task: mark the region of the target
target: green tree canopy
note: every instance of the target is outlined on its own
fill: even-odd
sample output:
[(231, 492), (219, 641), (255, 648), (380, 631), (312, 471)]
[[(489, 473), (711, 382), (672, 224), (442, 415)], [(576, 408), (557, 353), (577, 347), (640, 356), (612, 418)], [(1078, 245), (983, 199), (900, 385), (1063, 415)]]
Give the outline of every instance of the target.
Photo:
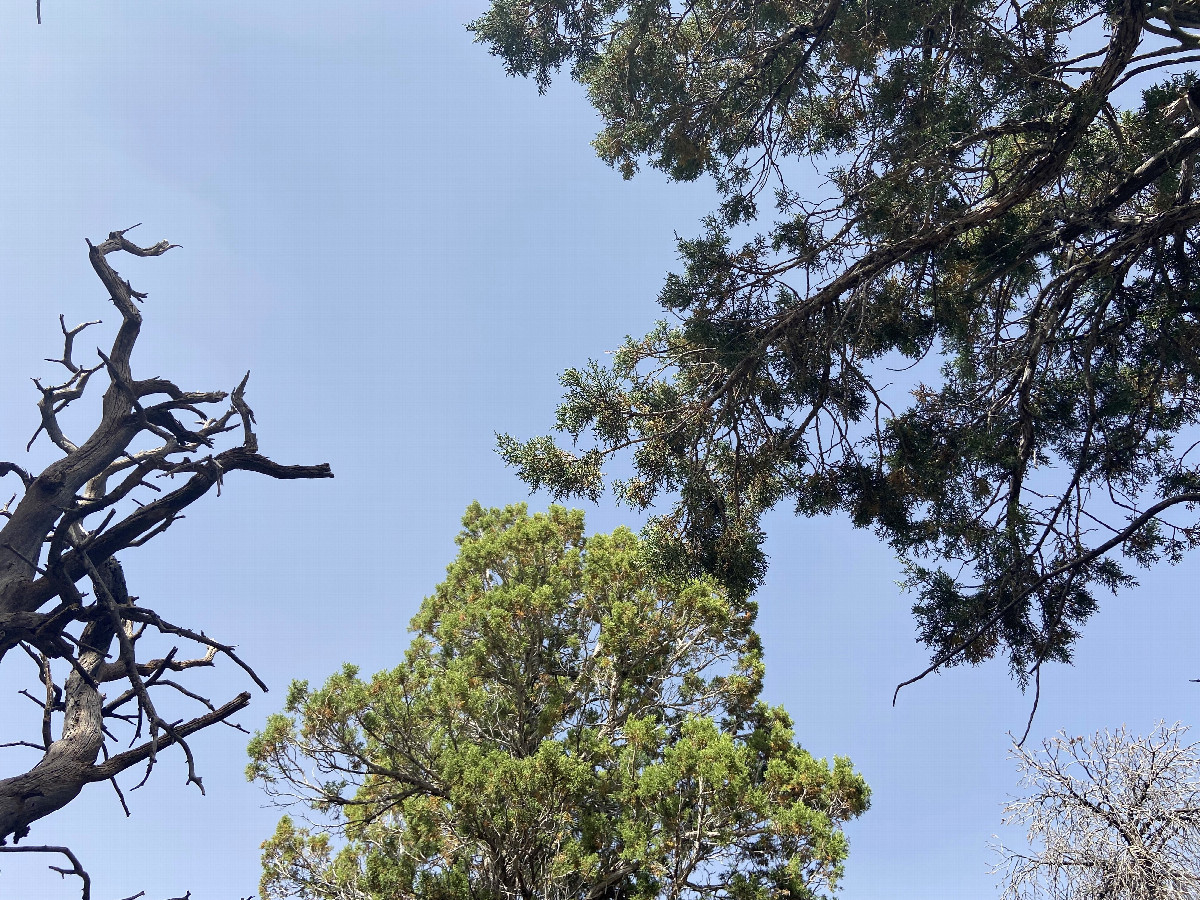
[(675, 505), (649, 532), (664, 562), (715, 574), (735, 593), (749, 591), (762, 575), (760, 515), (785, 500), (804, 516), (844, 510), (858, 526), (876, 528), (907, 564), (920, 634), (938, 666), (1006, 654), (1021, 683), (1047, 659), (1067, 661), (1080, 626), (1096, 608), (1096, 592), (1131, 583), (1128, 564), (1178, 558), (1195, 544), (1200, 475), (1194, 454), (1200, 348), (1195, 163), (1200, 144), (1200, 90), (1186, 65), (1200, 59), (1200, 5), (1189, 0), (913, 0), (904, 3), (843, 0), (496, 0), (471, 29), (515, 74), (533, 76), (543, 88), (563, 64), (585, 85), (604, 122), (595, 148), (628, 177), (645, 162), (683, 181), (710, 174), (724, 199), (700, 236), (679, 242), (683, 271), (669, 277), (658, 299), (674, 320), (621, 347), (611, 364), (568, 370), (557, 425), (576, 445), (502, 437), (502, 451), (529, 482), (562, 496), (599, 494), (607, 457), (631, 450), (634, 475), (613, 485), (618, 497), (638, 508), (664, 497)]
[[(762, 665), (753, 604), (732, 598), (709, 580), (673, 581), (647, 573), (637, 536), (625, 529), (584, 539), (582, 513), (558, 508), (529, 517), (524, 506), (485, 510), (475, 503), (464, 516), (459, 556), (413, 621), (414, 640), (401, 665), (364, 681), (350, 665), (317, 690), (294, 683), (285, 708), (251, 743), (248, 774), (278, 798), (301, 801), (324, 818), (321, 825), (300, 828), (287, 817), (264, 847), (263, 897), (365, 898), (576, 898), (814, 898), (835, 887), (848, 848), (839, 824), (865, 811), (870, 793), (847, 759), (817, 760), (795, 743), (788, 714), (759, 702)], [(330, 836), (338, 831), (347, 839), (339, 850)]]

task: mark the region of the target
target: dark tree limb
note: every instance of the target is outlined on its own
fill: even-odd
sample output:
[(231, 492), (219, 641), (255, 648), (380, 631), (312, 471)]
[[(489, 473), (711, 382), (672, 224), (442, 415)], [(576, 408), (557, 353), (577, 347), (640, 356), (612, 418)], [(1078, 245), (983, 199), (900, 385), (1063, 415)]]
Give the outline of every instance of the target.
[[(328, 464), (291, 467), (262, 455), (245, 394), (248, 373), (232, 391), (187, 391), (165, 378), (136, 379), (130, 359), (142, 325), (141, 303), (147, 298), (114, 270), (107, 257), (116, 252), (155, 258), (175, 246), (165, 241), (144, 248), (127, 240), (127, 228), (89, 245), (89, 260), (122, 318), (110, 345), (91, 367), (77, 361), (75, 339), (92, 321), (70, 328), (61, 317), (62, 355), (50, 360), (68, 372), (62, 383), (34, 382), (41, 395), (36, 440), (43, 432), (62, 455), (38, 474), (13, 463), (0, 461), (0, 476), (17, 475), (24, 490), (0, 511), (0, 660), (18, 646), (36, 663), (38, 688), (24, 692), (42, 708), (39, 734), (4, 744), (41, 749), (43, 756), (30, 770), (0, 780), (0, 845), (26, 837), (32, 824), (69, 804), (88, 783), (110, 781), (128, 813), (117, 777), (134, 766), (145, 765), (144, 783), (165, 748), (179, 746), (187, 765), (187, 780), (204, 790), (187, 738), (200, 730), (227, 721), (250, 702), (246, 691), (221, 705), (167, 675), (215, 665), (217, 656), (226, 656), (265, 691), (267, 687), (231, 645), (208, 636), (202, 629), (173, 624), (130, 594), (117, 554), (143, 545), (182, 518), (184, 510), (238, 469), (281, 479), (332, 478)], [(99, 422), (88, 436), (74, 439), (64, 431), (62, 412), (85, 397), (94, 374), (108, 375)], [(0, 847), (4, 851), (63, 853), (74, 867), (55, 870), (83, 878), (86, 898), (91, 882), (69, 849), (46, 845), (39, 847)], [(179, 645), (153, 656), (149, 647), (162, 638), (186, 640), (201, 650), (180, 656)], [(168, 715), (166, 703), (203, 706), (198, 715)], [(217, 447), (223, 435), (240, 428), (243, 438), (232, 446)], [(154, 477), (184, 479), (182, 484), (164, 493)], [(123, 752), (109, 752), (122, 730), (131, 747)], [(196, 423), (185, 425), (179, 414), (195, 415)], [(106, 701), (102, 685), (118, 685)]]
[(60, 874), (64, 878), (68, 875), (73, 875), (79, 877), (82, 883), (82, 900), (90, 900), (91, 894), (91, 881), (90, 877), (75, 854), (68, 848), (64, 846), (27, 846), (20, 847), (0, 846), (0, 852), (15, 853), (49, 853), (65, 855), (73, 868), (67, 869), (57, 866), (49, 865), (50, 869)]

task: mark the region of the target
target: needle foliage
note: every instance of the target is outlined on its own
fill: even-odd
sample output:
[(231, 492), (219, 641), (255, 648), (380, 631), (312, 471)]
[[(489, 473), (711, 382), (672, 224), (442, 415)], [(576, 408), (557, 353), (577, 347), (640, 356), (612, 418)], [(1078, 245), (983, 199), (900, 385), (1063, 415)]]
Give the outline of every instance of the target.
[(585, 538), (582, 513), (557, 507), (531, 517), (522, 505), (488, 510), (476, 504), (464, 516), (459, 555), (412, 622), (415, 637), (401, 665), (364, 680), (351, 665), (316, 690), (294, 683), (284, 710), (251, 743), (249, 775), (280, 799), (300, 802), (319, 822), (303, 826), (286, 817), (264, 847), (262, 896), (358, 900), (409, 897), (449, 900), (651, 898), (818, 898), (835, 889), (848, 848), (840, 825), (868, 808), (869, 788), (846, 759), (818, 760), (795, 742), (789, 715), (758, 700), (763, 670), (753, 604), (732, 597), (707, 578), (677, 581), (648, 572), (638, 537), (626, 529)]
[(610, 484), (620, 500), (660, 511), (647, 536), (661, 565), (714, 575), (734, 594), (748, 594), (763, 574), (761, 515), (782, 502), (806, 516), (842, 511), (858, 526), (876, 529), (905, 562), (921, 639), (932, 651), (932, 668), (1005, 656), (1022, 683), (1047, 660), (1066, 661), (1100, 594), (1132, 583), (1132, 566), (1178, 559), (1195, 545), (1200, 476), (1195, 457), (1200, 342), (1195, 163), (1200, 144), (1200, 94), (1189, 66), (1200, 58), (1200, 10), (1186, 2), (1133, 0), (690, 0), (495, 0), (470, 28), (513, 74), (533, 77), (543, 89), (562, 66), (584, 85), (603, 123), (595, 149), (628, 177), (647, 164), (680, 181), (710, 177), (723, 199), (698, 236), (679, 241), (681, 270), (668, 278), (658, 298), (669, 318), (649, 334), (628, 340), (607, 364), (567, 370), (556, 429), (568, 440), (501, 438), (501, 451), (529, 483), (565, 496), (598, 496), (610, 457), (625, 455), (633, 475)]

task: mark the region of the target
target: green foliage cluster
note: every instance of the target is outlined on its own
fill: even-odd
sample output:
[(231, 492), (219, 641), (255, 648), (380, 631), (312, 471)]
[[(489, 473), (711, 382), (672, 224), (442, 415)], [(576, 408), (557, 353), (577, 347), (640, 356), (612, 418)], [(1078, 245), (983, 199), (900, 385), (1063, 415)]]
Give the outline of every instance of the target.
[(1200, 411), (1200, 292), (1195, 165), (1200, 146), (1200, 90), (1186, 65), (1198, 60), (1197, 11), (1184, 0), (918, 0), (900, 3), (847, 0), (496, 0), (471, 29), (514, 74), (534, 77), (543, 89), (563, 64), (586, 88), (604, 123), (595, 148), (628, 177), (646, 163), (681, 181), (711, 175), (723, 199), (700, 236), (679, 242), (682, 271), (669, 277), (658, 299), (673, 320), (624, 346), (611, 363), (569, 370), (556, 426), (575, 446), (503, 436), (500, 449), (527, 481), (563, 496), (600, 494), (608, 457), (631, 452), (634, 475), (613, 485), (618, 498), (643, 509), (662, 498), (674, 503), (647, 534), (656, 558), (667, 570), (715, 575), (734, 595), (749, 595), (763, 573), (761, 515), (783, 501), (805, 516), (840, 510), (890, 543), (907, 565), (921, 639), (933, 650), (933, 668), (1005, 654), (1021, 683), (1047, 660), (1066, 661), (1099, 592), (1132, 583), (1128, 565), (1177, 559), (1196, 544), (1200, 475), (1192, 450)]
[(249, 774), (277, 798), (303, 801), (325, 824), (302, 826), (285, 817), (264, 847), (262, 896), (368, 900), (399, 897), (548, 900), (657, 897), (816, 898), (836, 886), (848, 846), (840, 825), (868, 808), (869, 788), (843, 757), (828, 765), (795, 744), (788, 714), (758, 701), (763, 670), (753, 604), (725, 593), (710, 579), (673, 580), (649, 572), (638, 537), (626, 529), (585, 538), (582, 513), (557, 507), (531, 517), (522, 505), (490, 510), (474, 504), (463, 519), (459, 556), (412, 622), (415, 638), (401, 665), (365, 680), (349, 665), (318, 690), (294, 683), (285, 706), (252, 741)]

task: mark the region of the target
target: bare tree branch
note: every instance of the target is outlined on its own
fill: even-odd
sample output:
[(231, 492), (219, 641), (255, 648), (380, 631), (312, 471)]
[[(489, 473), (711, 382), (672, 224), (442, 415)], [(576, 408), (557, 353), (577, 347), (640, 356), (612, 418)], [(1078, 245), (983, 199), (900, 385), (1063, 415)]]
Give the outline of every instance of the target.
[[(209, 637), (202, 629), (173, 624), (131, 595), (117, 554), (142, 545), (184, 517), (183, 511), (234, 471), (242, 470), (280, 479), (332, 478), (329, 465), (283, 466), (261, 453), (245, 391), (249, 374), (232, 390), (185, 390), (165, 378), (136, 379), (130, 359), (142, 326), (141, 302), (147, 299), (114, 269), (107, 258), (115, 252), (155, 258), (175, 246), (165, 240), (144, 248), (129, 241), (126, 228), (88, 246), (90, 262), (122, 319), (108, 349), (97, 349), (98, 362), (90, 367), (76, 360), (75, 338), (98, 320), (69, 328), (61, 316), (62, 355), (50, 361), (68, 370), (64, 383), (34, 382), (41, 394), (36, 439), (44, 433), (61, 455), (36, 475), (12, 462), (0, 462), (0, 477), (15, 474), (23, 489), (0, 512), (0, 659), (17, 646), (36, 664), (38, 689), (21, 691), (42, 709), (39, 734), (4, 744), (41, 750), (43, 756), (30, 770), (0, 780), (0, 845), (26, 837), (32, 824), (69, 804), (88, 783), (110, 781), (128, 814), (118, 775), (143, 763), (146, 779), (164, 749), (178, 745), (187, 765), (187, 780), (204, 790), (188, 738), (200, 730), (227, 721), (251, 701), (247, 691), (220, 705), (166, 675), (215, 665), (218, 655), (231, 659), (264, 691), (267, 687), (230, 644)], [(59, 423), (63, 411), (83, 398), (91, 377), (102, 370), (108, 377), (98, 425), (82, 440), (73, 440)], [(83, 879), (85, 899), (90, 889), (88, 875), (66, 847), (0, 847), (2, 851), (62, 853), (73, 866), (54, 870)], [(179, 645), (153, 655), (154, 643), (175, 638), (202, 649), (180, 655)], [(240, 426), (243, 438), (221, 449), (216, 442)], [(183, 484), (164, 492), (154, 478), (183, 478)], [(133, 745), (122, 752), (110, 752), (110, 745), (119, 739)], [(170, 704), (190, 706), (182, 716), (167, 710)], [(101, 685), (119, 686), (106, 701)], [(184, 425), (181, 413), (196, 417), (196, 424)]]
[(51, 865), (50, 869), (58, 873), (64, 878), (68, 875), (78, 876), (82, 882), (82, 900), (90, 900), (91, 879), (79, 860), (71, 850), (64, 846), (35, 846), (13, 847), (4, 846), (0, 848), (0, 852), (15, 853), (52, 853), (65, 855), (72, 865), (72, 869), (65, 869)]
[(1200, 745), (1185, 743), (1187, 727), (1162, 724), (1148, 737), (1131, 736), (1123, 726), (1114, 733), (1105, 731), (1088, 738), (1062, 734), (1044, 742), (1040, 751), (1030, 751), (1014, 745), (1013, 753), (1029, 793), (1007, 804), (1005, 823), (1027, 826), (1030, 848), (1018, 850), (999, 845), (994, 848), (1002, 860), (993, 871), (1001, 874), (1005, 900), (1088, 900), (1107, 896), (1124, 900), (1193, 900), (1200, 889)]

